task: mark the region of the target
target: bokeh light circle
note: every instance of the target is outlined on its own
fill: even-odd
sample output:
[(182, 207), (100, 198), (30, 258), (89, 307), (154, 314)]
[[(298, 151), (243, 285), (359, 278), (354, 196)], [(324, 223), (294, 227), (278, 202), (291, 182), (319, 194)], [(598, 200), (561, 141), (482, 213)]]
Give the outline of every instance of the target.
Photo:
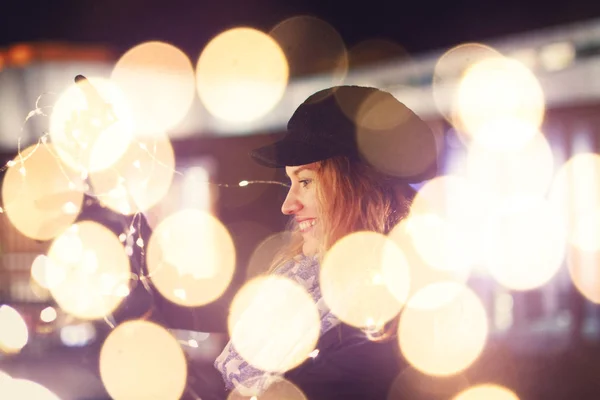
[(581, 215), (578, 219), (571, 236), (570, 237), (570, 242), (581, 250), (591, 252), (600, 251), (600, 206), (597, 210)]
[(36, 257), (33, 262), (31, 268), (31, 275), (34, 281), (41, 287), (45, 289), (55, 288), (57, 286), (65, 279), (65, 270), (59, 266), (55, 265), (47, 255), (41, 254)]
[(228, 322), (228, 328), (233, 346), (247, 362), (264, 371), (282, 373), (302, 363), (314, 349), (320, 334), (320, 316), (313, 299), (302, 286), (287, 278), (275, 275), (253, 278), (241, 288), (232, 301)]
[(175, 170), (175, 156), (171, 143), (166, 135), (162, 134), (154, 134), (156, 135), (143, 137), (131, 143), (124, 155), (116, 161), (112, 168), (90, 173), (89, 177), (95, 193), (101, 203), (113, 210), (125, 215), (129, 215), (142, 211), (146, 211), (161, 201), (169, 191)]
[(83, 201), (83, 184), (79, 175), (61, 163), (54, 153), (55, 146), (50, 145), (33, 145), (24, 150), (13, 160), (14, 164), (6, 171), (2, 186), (2, 203), (9, 220), (17, 230), (26, 236), (38, 240), (48, 240), (53, 238), (73, 223), (76, 219), (81, 209)]
[(234, 244), (228, 231), (218, 219), (206, 212), (193, 209), (186, 209), (171, 214), (160, 222), (153, 232), (148, 243), (146, 255), (149, 275), (157, 290), (170, 301), (183, 306), (195, 306), (204, 305), (217, 299), (225, 290), (231, 281), (235, 269), (236, 255)]
[(4, 371), (0, 370), (0, 385), (4, 382), (8, 380), (12, 379), (12, 377), (6, 373)]
[(519, 400), (518, 396), (510, 390), (501, 386), (493, 384), (482, 384), (471, 387), (460, 393), (451, 400)]
[(408, 296), (410, 285), (410, 280), (408, 263), (401, 249), (391, 240), (385, 236), (374, 232), (354, 232), (337, 241), (326, 254), (322, 263), (319, 280), (323, 297), (327, 305), (335, 315), (347, 324), (361, 328), (381, 327), (399, 313)]
[(539, 133), (523, 146), (515, 150), (495, 151), (475, 143), (470, 147), (467, 157), (467, 176), (470, 182), (476, 185), (478, 189), (487, 192), (490, 197), (499, 201), (508, 197), (519, 195), (545, 196), (553, 179), (554, 167), (554, 158), (548, 141), (543, 134)]
[(246, 275), (248, 279), (267, 273), (273, 261), (284, 246), (290, 242), (290, 231), (283, 231), (270, 235), (258, 244), (249, 259)]
[(0, 325), (2, 328), (0, 331), (0, 351), (7, 353), (18, 353), (27, 344), (29, 337), (29, 333), (27, 325), (25, 321), (18, 311), (7, 305), (0, 305)]
[(171, 399), (180, 399), (184, 391), (187, 377), (187, 363), (182, 349), (174, 336), (165, 329), (151, 322), (139, 320), (125, 322), (117, 326), (105, 340), (100, 353), (100, 374), (103, 384), (110, 395), (114, 400)]
[(545, 99), (540, 85), (533, 73), (518, 61), (504, 57), (488, 58), (478, 62), (467, 70), (460, 83), (457, 100), (458, 108), (457, 112), (467, 134), (481, 145), (491, 149), (515, 149), (524, 145), (536, 135), (541, 125), (545, 111)]
[(556, 175), (550, 191), (549, 199), (556, 208), (562, 222), (566, 226), (569, 243), (586, 251), (593, 251), (599, 248), (600, 244), (596, 240), (600, 235), (598, 221), (600, 210), (600, 155), (593, 153), (579, 153), (571, 158), (564, 164), (560, 168)]
[(500, 53), (491, 47), (480, 43), (465, 43), (454, 47), (445, 52), (437, 61), (434, 70), (432, 85), (433, 95), (435, 103), (439, 111), (446, 119), (450, 123), (460, 131), (460, 121), (456, 116), (457, 106), (458, 90), (460, 81), (456, 78), (462, 76), (468, 68), (485, 59), (499, 57)]
[(574, 285), (580, 293), (590, 301), (596, 304), (600, 304), (600, 250), (585, 250), (571, 244), (568, 248), (567, 259), (569, 274)]
[(198, 94), (204, 105), (212, 115), (226, 121), (236, 123), (244, 123), (259, 119), (273, 109), (282, 97), (288, 82), (288, 66), (286, 58), (276, 41), (263, 32), (250, 28), (234, 28), (219, 34), (206, 45), (199, 58), (196, 69), (196, 82)]
[(494, 279), (507, 288), (515, 290), (528, 290), (540, 287), (549, 281), (558, 271), (564, 260), (565, 254), (566, 232), (555, 210), (549, 202), (539, 197), (515, 196), (500, 208), (485, 222), (483, 251), (484, 257), (484, 264)]
[(44, 386), (32, 381), (24, 379), (11, 379), (5, 382), (4, 386), (0, 380), (0, 397), (4, 400), (19, 400), (23, 399), (40, 400), (61, 400), (58, 396)]
[[(454, 282), (441, 282), (429, 285), (417, 292), (408, 302), (400, 317), (398, 329), (398, 339), (400, 348), (405, 359), (418, 370), (426, 374), (436, 376), (447, 376), (455, 374), (467, 368), (478, 358), (486, 343), (488, 331), (488, 325), (486, 313), (483, 305), (475, 293), (465, 286)], [(417, 307), (411, 306), (413, 302), (418, 303)], [(423, 305), (428, 303), (429, 307), (424, 309)]]
[(253, 396), (257, 399), (264, 400), (307, 400), (307, 398), (299, 388), (291, 382), (283, 378), (276, 375), (272, 375), (265, 379), (265, 384), (269, 386), (263, 390), (255, 390), (246, 386), (243, 382), (227, 396), (227, 400), (247, 400)]
[(487, 208), (490, 203), (489, 198), (465, 177), (447, 175), (435, 178), (425, 183), (420, 189), (411, 205), (411, 209), (407, 222), (407, 228), (417, 250), (423, 259), (434, 269), (454, 271), (462, 275), (468, 273), (478, 259), (481, 239), (481, 223), (487, 214)]
[(44, 308), (40, 313), (40, 320), (44, 322), (49, 323), (55, 321), (58, 315), (57, 316), (56, 310), (52, 307), (48, 307)]
[(129, 259), (123, 246), (115, 234), (105, 227), (95, 222), (89, 221), (84, 221), (73, 225), (54, 240), (48, 251), (48, 256), (54, 266), (63, 270), (60, 274), (65, 277), (48, 289), (57, 303), (65, 312), (82, 319), (95, 319), (102, 318), (115, 310), (129, 292), (129, 286), (131, 274)]
[(276, 41), (283, 51), (289, 65), (290, 76), (295, 78), (304, 76), (317, 75), (323, 82), (324, 87), (335, 86), (342, 83), (348, 73), (348, 54), (342, 37), (329, 23), (317, 17), (305, 15), (300, 15), (283, 20), (270, 30), (269, 35)]
[(397, 62), (410, 63), (410, 58), (407, 50), (397, 43), (393, 41), (381, 38), (370, 38), (362, 41), (352, 46), (348, 51), (348, 59), (349, 69), (361, 68), (362, 67), (368, 68), (377, 63), (382, 64), (393, 62)]
[(386, 174), (400, 178), (411, 178), (424, 175), (435, 166), (438, 153), (436, 141), (431, 129), (410, 110), (398, 102), (394, 97), (382, 92), (374, 92), (368, 96), (358, 105), (354, 99), (347, 100), (337, 95), (338, 103), (347, 116), (355, 122), (356, 128), (356, 139), (361, 155), (365, 157), (370, 164)]
[(60, 96), (54, 106), (50, 119), (49, 135), (59, 157), (68, 165), (75, 170), (84, 172), (101, 170), (109, 167), (125, 153), (133, 137), (134, 122), (127, 98), (117, 85), (104, 78), (89, 78), (67, 88)]
[[(431, 284), (438, 282), (442, 282), (453, 281), (459, 283), (464, 283), (467, 279), (470, 273), (470, 269), (460, 269), (456, 270), (435, 268), (428, 264), (416, 249), (415, 245), (410, 233), (410, 219), (406, 218), (399, 222), (390, 232), (388, 236), (396, 245), (400, 247), (407, 260), (410, 279), (409, 298), (412, 298), (418, 291)], [(421, 307), (426, 308), (431, 307), (430, 301), (437, 303), (439, 299), (433, 299), (425, 296), (421, 296), (415, 302), (414, 297), (411, 303), (412, 308), (417, 308)], [(422, 304), (419, 304), (420, 299), (426, 302)]]
[(195, 82), (194, 69), (188, 56), (175, 46), (163, 42), (153, 41), (140, 44), (127, 51), (118, 61), (112, 71), (111, 79), (125, 94), (131, 106), (135, 124), (135, 131), (137, 135), (147, 135), (157, 131), (165, 131), (171, 129), (181, 121), (190, 109), (195, 93)]

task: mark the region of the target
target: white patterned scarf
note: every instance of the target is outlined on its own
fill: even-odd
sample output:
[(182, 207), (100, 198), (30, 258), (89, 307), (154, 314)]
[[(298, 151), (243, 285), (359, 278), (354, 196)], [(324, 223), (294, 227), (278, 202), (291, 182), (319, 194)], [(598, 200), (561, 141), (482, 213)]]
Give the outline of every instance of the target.
[[(214, 362), (214, 366), (222, 375), (227, 390), (237, 389), (243, 395), (257, 395), (264, 391), (271, 383), (277, 379), (278, 375), (263, 371), (249, 364), (236, 350), (230, 341)], [(275, 270), (274, 274), (281, 275), (301, 285), (310, 294), (318, 309), (321, 323), (320, 336), (340, 323), (339, 319), (330, 312), (322, 297), (318, 279), (320, 266), (316, 257), (309, 257), (303, 256), (298, 260), (294, 259)]]

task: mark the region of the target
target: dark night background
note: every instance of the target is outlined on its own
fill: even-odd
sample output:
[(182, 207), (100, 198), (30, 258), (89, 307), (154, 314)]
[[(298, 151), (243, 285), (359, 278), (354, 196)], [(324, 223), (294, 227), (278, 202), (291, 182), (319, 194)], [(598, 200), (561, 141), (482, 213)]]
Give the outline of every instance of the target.
[(181, 48), (193, 59), (197, 57), (204, 46), (214, 36), (227, 28), (244, 25), (267, 31), (286, 18), (304, 14), (314, 15), (330, 23), (341, 35), (348, 47), (368, 38), (384, 38), (392, 40), (404, 47), (411, 54), (442, 49), (462, 42), (483, 41), (513, 34), (592, 19), (600, 16), (600, 2), (587, 0), (559, 1), (526, 0), (488, 1), (467, 0), (451, 1), (432, 0), (388, 1), (249, 0), (245, 1), (222, 0), (218, 1), (92, 0), (15, 1), (4, 0), (0, 14), (0, 47), (16, 42), (50, 40), (109, 45), (120, 53), (139, 43), (149, 40), (167, 41)]

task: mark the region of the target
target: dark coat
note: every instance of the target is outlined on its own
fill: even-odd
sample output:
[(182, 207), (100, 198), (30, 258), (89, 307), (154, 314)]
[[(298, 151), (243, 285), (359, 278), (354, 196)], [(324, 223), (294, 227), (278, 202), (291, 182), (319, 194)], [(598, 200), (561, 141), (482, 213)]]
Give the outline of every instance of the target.
[[(316, 348), (320, 351), (316, 357), (307, 359), (304, 363), (286, 373), (285, 378), (302, 390), (308, 400), (333, 400), (337, 399), (360, 400), (389, 400), (388, 393), (403, 364), (395, 337), (379, 342), (370, 341), (363, 332), (347, 325), (342, 324), (325, 333), (319, 340)], [(198, 394), (202, 400), (225, 400), (228, 394), (223, 389), (224, 385), (217, 370), (196, 377), (195, 385)]]
[(309, 400), (342, 399), (357, 399), (387, 400), (389, 391), (403, 364), (398, 350), (398, 346), (395, 336), (379, 342), (369, 340), (363, 332), (355, 328), (342, 324), (323, 335), (320, 339), (317, 346), (319, 353), (314, 359), (309, 359), (296, 368), (288, 372), (285, 377), (301, 389)]

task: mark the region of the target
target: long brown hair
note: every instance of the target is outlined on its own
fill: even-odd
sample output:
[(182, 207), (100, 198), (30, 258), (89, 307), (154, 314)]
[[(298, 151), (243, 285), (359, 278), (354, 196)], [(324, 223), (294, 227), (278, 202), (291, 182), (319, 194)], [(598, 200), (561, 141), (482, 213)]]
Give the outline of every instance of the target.
[[(316, 191), (319, 207), (319, 248), (316, 256), (321, 260), (326, 252), (341, 238), (353, 232), (364, 230), (386, 234), (401, 220), (408, 215), (415, 191), (411, 186), (393, 177), (383, 174), (368, 164), (340, 156), (324, 160), (316, 163)], [(287, 245), (276, 255), (271, 266), (271, 271), (290, 259), (301, 255), (303, 240), (294, 219), (291, 219), (287, 228), (290, 233), (290, 239)]]

